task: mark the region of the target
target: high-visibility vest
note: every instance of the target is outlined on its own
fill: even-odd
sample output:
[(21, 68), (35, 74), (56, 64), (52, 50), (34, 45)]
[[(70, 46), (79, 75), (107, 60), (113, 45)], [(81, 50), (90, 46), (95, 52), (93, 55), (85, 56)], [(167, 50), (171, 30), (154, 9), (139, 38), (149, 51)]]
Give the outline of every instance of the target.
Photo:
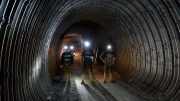
[(62, 59), (63, 57), (63, 62), (66, 63), (72, 63), (72, 54), (70, 52), (66, 52), (64, 53)]
[(86, 63), (93, 63), (93, 58), (94, 56), (93, 51), (84, 51), (83, 54), (83, 62)]

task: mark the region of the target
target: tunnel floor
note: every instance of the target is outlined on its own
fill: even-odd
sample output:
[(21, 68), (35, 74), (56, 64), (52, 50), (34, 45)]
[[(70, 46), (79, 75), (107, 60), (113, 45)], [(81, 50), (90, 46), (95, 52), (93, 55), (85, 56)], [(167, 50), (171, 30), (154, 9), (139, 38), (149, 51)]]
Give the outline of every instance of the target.
[[(154, 96), (148, 94), (140, 89), (133, 87), (113, 78), (113, 82), (109, 83), (103, 83), (103, 73), (98, 72), (98, 70), (94, 70), (93, 73), (97, 75), (94, 75), (95, 79), (94, 82), (90, 82), (87, 77), (86, 80), (86, 84), (81, 84), (83, 73), (79, 67), (75, 66), (74, 66), (72, 70), (72, 74), (70, 83), (66, 82), (53, 82), (48, 94), (49, 94), (44, 101), (156, 101), (155, 97), (152, 97)], [(118, 77), (115, 72), (113, 75), (114, 77), (116, 74), (116, 78), (118, 78)]]

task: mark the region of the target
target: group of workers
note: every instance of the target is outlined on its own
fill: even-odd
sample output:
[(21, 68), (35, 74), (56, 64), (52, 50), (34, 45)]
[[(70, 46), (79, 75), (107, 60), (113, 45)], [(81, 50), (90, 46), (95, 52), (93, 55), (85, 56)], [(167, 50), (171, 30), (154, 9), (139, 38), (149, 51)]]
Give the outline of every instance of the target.
[[(81, 84), (85, 84), (85, 80), (88, 76), (93, 83), (94, 78), (93, 75), (93, 65), (96, 64), (96, 53), (94, 49), (92, 47), (89, 41), (85, 41), (84, 44), (83, 50), (81, 55), (82, 65), (83, 63), (82, 69), (85, 75), (82, 80)], [(115, 59), (115, 53), (111, 44), (107, 45), (105, 50), (104, 51), (100, 56), (101, 61), (104, 63), (104, 83), (113, 81), (112, 80), (112, 67), (114, 63)], [(61, 56), (61, 67), (63, 68), (64, 76), (65, 80), (69, 80), (67, 81), (70, 82), (71, 73), (71, 69), (74, 62), (74, 58), (75, 54), (74, 48), (73, 46), (67, 47), (69, 46), (64, 46), (64, 51)]]

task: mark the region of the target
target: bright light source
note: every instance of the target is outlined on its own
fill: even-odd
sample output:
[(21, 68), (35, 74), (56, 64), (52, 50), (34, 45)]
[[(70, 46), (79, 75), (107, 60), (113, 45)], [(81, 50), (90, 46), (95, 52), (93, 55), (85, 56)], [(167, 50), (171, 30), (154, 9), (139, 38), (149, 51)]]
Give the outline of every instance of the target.
[(87, 41), (84, 42), (85, 47), (89, 47), (90, 45), (91, 44)]
[(70, 49), (73, 50), (74, 48), (74, 46), (70, 46)]
[(69, 47), (65, 45), (64, 48), (65, 50)]
[(110, 49), (112, 49), (112, 47), (113, 46), (109, 45), (107, 47), (108, 51)]

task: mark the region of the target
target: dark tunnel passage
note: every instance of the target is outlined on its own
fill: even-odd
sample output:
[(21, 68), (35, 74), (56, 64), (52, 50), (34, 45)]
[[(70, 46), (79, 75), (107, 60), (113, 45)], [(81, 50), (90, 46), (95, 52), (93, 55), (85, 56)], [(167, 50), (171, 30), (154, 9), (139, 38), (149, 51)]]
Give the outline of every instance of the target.
[[(160, 101), (180, 101), (180, 52), (180, 45), (179, 41), (180, 37), (180, 0), (2, 0), (0, 3), (0, 85), (0, 95), (1, 101), (39, 101), (43, 100), (48, 96), (49, 90), (52, 86), (52, 82), (58, 67), (59, 67), (60, 56), (60, 52), (62, 45), (63, 36), (74, 31), (83, 37), (91, 38), (95, 43), (103, 46), (103, 44), (109, 41), (114, 44), (117, 55), (115, 66), (116, 72), (122, 76), (122, 82), (133, 87), (141, 89), (148, 94), (153, 96)], [(84, 30), (83, 26), (91, 28), (94, 30)], [(81, 27), (73, 29), (73, 26), (81, 26)]]

